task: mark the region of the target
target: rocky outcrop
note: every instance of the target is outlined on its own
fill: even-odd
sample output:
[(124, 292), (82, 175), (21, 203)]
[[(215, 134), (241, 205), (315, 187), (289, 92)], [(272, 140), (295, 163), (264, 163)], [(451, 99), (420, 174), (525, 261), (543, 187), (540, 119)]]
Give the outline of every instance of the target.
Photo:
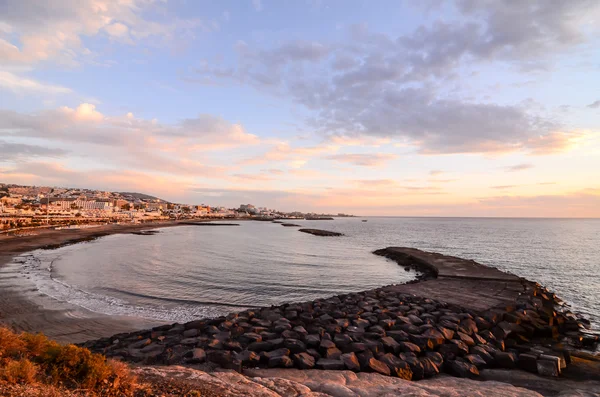
[(282, 226), (287, 227), (300, 227), (301, 225), (296, 224), (292, 223), (281, 223)]
[(412, 382), (402, 379), (375, 374), (345, 371), (295, 370), (260, 370), (248, 371), (247, 376), (233, 372), (206, 372), (178, 366), (170, 367), (142, 367), (134, 370), (143, 379), (154, 383), (164, 379), (176, 379), (187, 384), (193, 389), (199, 390), (202, 396), (239, 397), (243, 396), (264, 397), (384, 397), (401, 395), (425, 397), (441, 396), (450, 397), (469, 397), (492, 396), (515, 397), (541, 397), (541, 395), (533, 391), (503, 383), (491, 381), (486, 382), (446, 377), (440, 377), (420, 382)]
[(300, 232), (302, 232), (318, 236), (343, 236), (343, 234), (341, 233), (330, 231), (318, 229), (299, 229)]

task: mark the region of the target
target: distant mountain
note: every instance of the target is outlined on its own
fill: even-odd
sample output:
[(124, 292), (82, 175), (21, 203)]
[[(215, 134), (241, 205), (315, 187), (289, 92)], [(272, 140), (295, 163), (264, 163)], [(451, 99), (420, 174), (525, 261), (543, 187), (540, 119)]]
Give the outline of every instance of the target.
[(161, 199), (157, 197), (141, 193), (133, 192), (117, 192), (117, 193), (125, 196), (129, 196), (142, 200), (158, 200), (169, 203), (168, 202), (168, 201)]

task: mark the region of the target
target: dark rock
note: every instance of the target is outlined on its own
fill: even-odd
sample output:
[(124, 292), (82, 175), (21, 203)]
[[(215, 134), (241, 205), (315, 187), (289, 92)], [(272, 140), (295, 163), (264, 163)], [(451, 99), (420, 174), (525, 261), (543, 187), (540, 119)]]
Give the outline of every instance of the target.
[(421, 363), (423, 367), (424, 371), (424, 376), (427, 377), (431, 377), (437, 375), (439, 372), (438, 366), (431, 359), (427, 357), (422, 357), (418, 359)]
[(439, 352), (426, 352), (425, 355), (428, 358), (439, 368), (441, 367), (444, 361), (444, 360), (442, 356)]
[(323, 359), (323, 358), (318, 360), (316, 364), (317, 368), (325, 370), (344, 370), (345, 368), (344, 362), (341, 360), (337, 360)]
[(366, 366), (367, 370), (389, 376), (391, 374), (390, 369), (387, 365), (373, 357), (369, 359)]
[(211, 350), (206, 352), (207, 360), (216, 364), (222, 368), (227, 369), (232, 369), (238, 372), (241, 372), (241, 361), (239, 358), (235, 357), (233, 353), (229, 351), (217, 350)]
[(206, 354), (204, 350), (200, 348), (195, 348), (184, 355), (184, 358), (186, 362), (191, 364), (202, 363), (206, 360)]
[(360, 371), (360, 365), (357, 357), (355, 353), (351, 352), (350, 353), (346, 353), (341, 355), (340, 358), (342, 362), (343, 362), (346, 369), (352, 371), (356, 372)]
[(240, 336), (239, 339), (240, 342), (246, 345), (262, 341), (262, 336), (256, 333), (255, 333), (249, 332), (251, 333), (246, 333)]
[(320, 344), (320, 350), (322, 350), (324, 351), (330, 348), (335, 348), (336, 346), (334, 342), (330, 340), (326, 339), (323, 339)]
[(449, 339), (447, 340), (453, 339), (454, 335), (455, 332), (452, 330), (451, 329), (439, 326), (438, 329), (445, 339)]
[(336, 346), (342, 348), (352, 343), (352, 338), (349, 336), (345, 334), (338, 334), (336, 335), (335, 335), (333, 340)]
[(354, 352), (354, 353), (361, 352), (369, 349), (368, 348), (364, 343), (357, 342), (353, 342), (343, 348), (344, 352), (349, 352), (347, 353)]
[(392, 330), (388, 331), (385, 332), (387, 336), (392, 338), (398, 342), (408, 341), (409, 339), (408, 334), (405, 332), (401, 330)]
[(446, 371), (452, 375), (457, 377), (466, 378), (473, 378), (479, 376), (479, 372), (476, 366), (470, 363), (463, 361), (455, 360), (451, 360), (446, 362), (445, 367)]
[(369, 350), (367, 350), (360, 352), (356, 353), (357, 358), (359, 362), (361, 369), (362, 370), (366, 370), (367, 366), (368, 368), (368, 363), (371, 358), (374, 358), (374, 354)]
[(390, 370), (391, 374), (400, 378), (408, 380), (412, 380), (412, 373), (409, 364), (390, 353), (387, 353), (377, 358), (382, 362), (387, 365)]
[(258, 352), (258, 353), (271, 350), (273, 348), (273, 344), (269, 341), (264, 341), (266, 342), (255, 342), (248, 345), (247, 349), (254, 352)]
[(392, 338), (388, 336), (381, 338), (380, 340), (383, 345), (385, 350), (392, 353), (397, 354), (401, 351), (401, 347), (399, 343), (397, 342)]
[(409, 342), (399, 342), (400, 350), (403, 352), (410, 352), (419, 353), (421, 352), (421, 348), (413, 343)]
[(480, 355), (474, 354), (469, 354), (464, 357), (465, 360), (474, 365), (479, 369), (483, 368), (486, 366), (486, 362)]
[(293, 362), (291, 358), (285, 355), (283, 356), (277, 356), (269, 358), (268, 365), (271, 368), (280, 367), (284, 368), (288, 368), (293, 367)]
[(271, 358), (276, 357), (285, 356), (289, 356), (290, 352), (287, 348), (282, 348), (267, 352), (265, 352), (261, 353), (261, 356), (265, 358), (268, 362)]
[(525, 354), (527, 353), (519, 355), (519, 357), (518, 364), (519, 368), (529, 372), (536, 373), (537, 373), (537, 356), (534, 354)]
[(148, 338), (144, 339), (143, 339), (131, 344), (129, 347), (133, 349), (141, 349), (146, 346), (150, 345), (152, 342), (152, 340)]
[(334, 347), (326, 349), (322, 352), (322, 356), (327, 359), (339, 359), (342, 354), (342, 353), (338, 348)]
[(230, 350), (238, 352), (242, 351), (243, 349), (240, 343), (236, 341), (225, 341), (227, 342), (223, 342), (223, 348), (226, 350)]
[(306, 349), (306, 345), (302, 342), (296, 339), (285, 339), (283, 343), (283, 346), (288, 349), (289, 349), (292, 354), (300, 353), (305, 351)]
[(504, 368), (511, 369), (516, 368), (517, 364), (517, 357), (514, 353), (506, 352), (497, 352), (495, 356), (496, 363), (499, 367)]
[(260, 356), (256, 353), (252, 351), (246, 350), (237, 354), (236, 356), (241, 362), (245, 364), (252, 365), (258, 364), (260, 360)]
[(548, 360), (538, 359), (536, 365), (538, 374), (543, 376), (552, 377), (558, 377), (560, 373), (559, 365), (558, 360)]
[(457, 346), (458, 350), (458, 354), (460, 355), (469, 353), (469, 347), (462, 341), (454, 339), (453, 339), (449, 341), (449, 344), (453, 344)]
[(199, 335), (199, 330), (197, 329), (188, 329), (183, 332), (183, 337), (186, 338), (191, 338), (195, 337)]
[(420, 360), (412, 353), (401, 353), (399, 356), (400, 359), (404, 361), (409, 365), (412, 372), (412, 380), (420, 380), (425, 377), (424, 370), (423, 366)]
[(315, 358), (313, 357), (309, 354), (305, 352), (301, 353), (295, 354), (293, 356), (293, 360), (297, 368), (302, 369), (312, 369), (315, 365)]
[(319, 335), (314, 334), (310, 334), (306, 336), (304, 340), (306, 345), (310, 347), (316, 347), (320, 345), (321, 341), (321, 339)]
[(459, 327), (459, 331), (465, 334), (470, 335), (471, 335), (478, 332), (478, 328), (476, 323), (477, 322), (469, 318), (460, 321)]

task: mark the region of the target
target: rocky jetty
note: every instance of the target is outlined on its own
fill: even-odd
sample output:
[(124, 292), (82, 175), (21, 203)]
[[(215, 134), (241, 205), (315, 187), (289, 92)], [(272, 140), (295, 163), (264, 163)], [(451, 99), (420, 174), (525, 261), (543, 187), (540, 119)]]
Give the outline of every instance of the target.
[(301, 225), (296, 224), (292, 223), (281, 223), (282, 226), (287, 227), (300, 227)]
[[(386, 252), (391, 256), (395, 255), (401, 265), (414, 264), (423, 268), (425, 261), (436, 270), (437, 277), (458, 278), (469, 273), (488, 278), (487, 282), (502, 283), (510, 294), (482, 306), (470, 307), (401, 291), (403, 286), (391, 286), (312, 301), (246, 310), (223, 317), (193, 321), (189, 323), (166, 325), (143, 331), (123, 334), (85, 343), (84, 346), (111, 357), (142, 364), (197, 365), (204, 363), (241, 372), (243, 368), (285, 368), (335, 370), (376, 373), (411, 380), (430, 378), (442, 373), (463, 378), (478, 378), (481, 370), (487, 368), (520, 369), (543, 376), (558, 377), (571, 361), (571, 350), (576, 347), (592, 347), (599, 338), (585, 331), (589, 323), (569, 311), (562, 301), (542, 286), (486, 267), (471, 261), (416, 250), (396, 248)], [(483, 282), (482, 296), (489, 294)], [(414, 285), (425, 284), (439, 280), (429, 280)], [(519, 287), (506, 288), (513, 282)]]
[(343, 236), (343, 234), (341, 233), (330, 231), (318, 229), (308, 229), (304, 228), (306, 229), (299, 229), (300, 232), (302, 232), (318, 236)]

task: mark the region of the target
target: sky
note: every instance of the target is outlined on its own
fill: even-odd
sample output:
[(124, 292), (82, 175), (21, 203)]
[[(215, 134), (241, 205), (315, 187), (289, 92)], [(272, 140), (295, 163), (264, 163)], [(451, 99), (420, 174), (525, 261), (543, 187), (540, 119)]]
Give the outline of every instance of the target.
[(179, 203), (233, 206), (248, 203), (286, 211), (344, 212), (362, 215), (530, 217), (600, 217), (600, 3), (596, 0), (458, 0), (454, 1), (272, 0), (199, 1), (185, 0), (0, 0), (0, 182), (34, 185), (84, 187), (115, 191), (139, 191)]

